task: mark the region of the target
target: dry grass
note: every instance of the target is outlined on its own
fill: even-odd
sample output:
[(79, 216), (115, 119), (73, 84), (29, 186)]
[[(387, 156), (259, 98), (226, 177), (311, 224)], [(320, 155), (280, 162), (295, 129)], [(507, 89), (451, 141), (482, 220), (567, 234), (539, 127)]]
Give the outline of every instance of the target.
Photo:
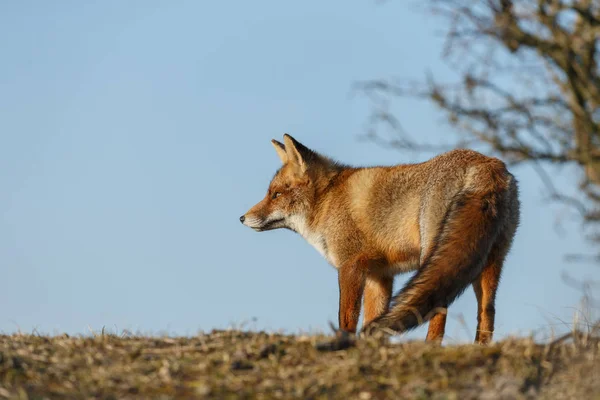
[(487, 347), (467, 345), (441, 347), (420, 342), (386, 344), (380, 339), (361, 340), (348, 349), (331, 352), (319, 351), (314, 345), (325, 337), (313, 336), (295, 336), (235, 331), (214, 331), (209, 334), (181, 338), (121, 337), (113, 335), (98, 335), (94, 337), (48, 337), (32, 335), (0, 335), (0, 398), (111, 398), (115, 399), (138, 398), (315, 398), (377, 399), (382, 398), (437, 398), (441, 399), (552, 398), (600, 399), (600, 342), (578, 336), (575, 341), (564, 340), (551, 346), (537, 344), (527, 339), (504, 340)]

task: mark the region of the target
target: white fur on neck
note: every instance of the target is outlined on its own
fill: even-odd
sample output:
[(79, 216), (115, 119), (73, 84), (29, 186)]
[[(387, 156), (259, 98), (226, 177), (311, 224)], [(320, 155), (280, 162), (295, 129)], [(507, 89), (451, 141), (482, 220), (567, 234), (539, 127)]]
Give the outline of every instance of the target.
[(310, 230), (308, 224), (306, 220), (303, 216), (297, 215), (293, 215), (289, 217), (288, 216), (287, 220), (289, 227), (298, 233), (310, 244), (331, 264), (335, 267), (334, 261), (331, 256), (327, 250), (325, 242), (323, 237), (320, 233), (316, 232)]

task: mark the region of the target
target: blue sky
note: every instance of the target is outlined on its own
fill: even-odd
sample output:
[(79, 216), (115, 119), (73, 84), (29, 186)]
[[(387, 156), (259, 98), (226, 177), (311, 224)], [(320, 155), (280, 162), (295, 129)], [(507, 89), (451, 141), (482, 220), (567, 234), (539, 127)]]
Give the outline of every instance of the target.
[[(86, 333), (101, 329), (182, 335), (243, 324), (249, 328), (291, 332), (327, 330), (327, 321), (337, 321), (337, 273), (302, 238), (288, 231), (256, 233), (240, 224), (238, 217), (262, 197), (279, 161), (268, 140), (290, 133), (306, 145), (342, 161), (362, 165), (421, 161), (429, 155), (399, 153), (357, 140), (365, 128), (371, 105), (364, 97), (352, 95), (351, 84), (367, 78), (422, 78), (428, 68), (443, 78), (452, 77), (440, 61), (439, 21), (400, 2), (290, 2), (266, 1), (244, 2), (153, 1), (3, 2), (0, 6), (0, 233), (0, 332)], [(571, 319), (581, 294), (561, 282), (561, 271), (568, 269), (577, 277), (599, 276), (597, 266), (565, 264), (565, 253), (590, 250), (577, 233), (577, 223), (566, 223), (564, 236), (554, 230), (557, 214), (573, 219), (564, 209), (542, 205), (543, 187), (528, 167), (513, 170), (521, 184), (522, 222), (506, 264), (497, 304), (497, 336), (548, 329)], [(450, 130), (434, 107), (410, 100), (396, 102), (396, 114), (411, 135), (444, 142)], [(472, 340), (476, 321), (475, 297), (470, 289), (451, 307), (447, 340)], [(573, 183), (575, 176), (567, 170), (555, 174), (560, 186)], [(425, 337), (423, 327), (408, 337)], [(463, 315), (469, 332), (457, 321)], [(398, 277), (396, 289), (409, 277)]]

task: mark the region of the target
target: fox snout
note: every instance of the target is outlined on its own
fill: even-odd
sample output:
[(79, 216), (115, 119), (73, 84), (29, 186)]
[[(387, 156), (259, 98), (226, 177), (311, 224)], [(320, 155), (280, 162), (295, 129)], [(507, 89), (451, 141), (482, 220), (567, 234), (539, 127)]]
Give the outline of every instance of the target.
[(247, 214), (243, 214), (239, 219), (242, 224), (246, 226), (256, 230), (258, 227), (259, 229), (262, 224), (258, 219), (251, 216), (247, 218)]
[(257, 231), (261, 231), (265, 222), (263, 218), (258, 217), (255, 215), (250, 213), (246, 213), (239, 218), (241, 223), (244, 225), (249, 227)]
[(240, 217), (240, 222), (244, 225), (253, 229), (254, 230), (259, 232), (269, 230), (286, 227), (285, 221), (285, 217), (279, 212), (275, 212), (270, 214), (266, 216), (255, 212), (248, 212)]

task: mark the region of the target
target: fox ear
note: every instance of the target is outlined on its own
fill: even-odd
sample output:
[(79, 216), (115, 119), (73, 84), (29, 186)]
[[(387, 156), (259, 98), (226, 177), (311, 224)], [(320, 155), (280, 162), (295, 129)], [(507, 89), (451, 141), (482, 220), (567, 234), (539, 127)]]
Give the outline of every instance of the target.
[(306, 160), (306, 156), (309, 154), (310, 150), (303, 145), (288, 134), (284, 134), (284, 140), (287, 157), (288, 161), (292, 163), (299, 168), (299, 172), (303, 173), (307, 170)]
[(285, 145), (280, 142), (274, 139), (270, 141), (273, 145), (277, 153), (283, 164), (287, 163), (288, 159), (288, 154), (287, 156)]

